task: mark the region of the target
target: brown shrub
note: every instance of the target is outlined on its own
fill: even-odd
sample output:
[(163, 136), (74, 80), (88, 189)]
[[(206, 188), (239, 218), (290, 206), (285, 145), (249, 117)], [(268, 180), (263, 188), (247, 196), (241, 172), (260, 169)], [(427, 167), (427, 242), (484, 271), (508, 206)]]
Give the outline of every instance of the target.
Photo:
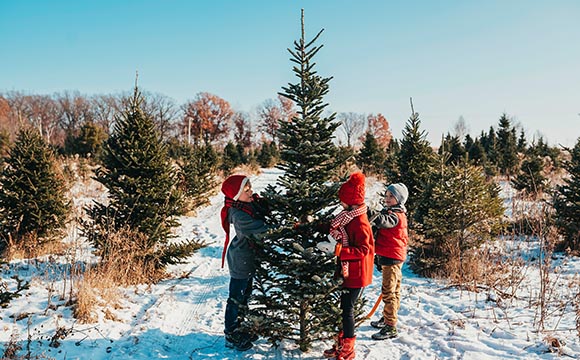
[(112, 307), (119, 308), (118, 300), (120, 294), (117, 286), (127, 286), (146, 283), (150, 284), (160, 281), (165, 275), (164, 271), (155, 267), (156, 262), (151, 250), (147, 250), (147, 236), (130, 230), (122, 230), (108, 237), (105, 255), (99, 264), (86, 270), (79, 282), (74, 310), (74, 316), (82, 322), (93, 322), (97, 320), (96, 311), (97, 307), (105, 307), (105, 315), (109, 318), (115, 318), (108, 309)]

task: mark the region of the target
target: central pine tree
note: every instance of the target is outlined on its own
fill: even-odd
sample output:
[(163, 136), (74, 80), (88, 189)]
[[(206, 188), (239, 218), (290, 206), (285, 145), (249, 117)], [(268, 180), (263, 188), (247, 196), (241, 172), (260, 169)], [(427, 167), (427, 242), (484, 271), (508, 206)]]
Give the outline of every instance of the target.
[(336, 147), (333, 143), (333, 134), (338, 124), (334, 122), (335, 114), (322, 116), (327, 104), (323, 102), (323, 96), (328, 93), (330, 78), (323, 78), (315, 72), (313, 58), (322, 46), (312, 46), (322, 32), (321, 30), (311, 42), (305, 42), (303, 13), (302, 16), (302, 35), (299, 41), (295, 41), (291, 61), (298, 64), (292, 68), (298, 79), (297, 83), (288, 85), (280, 95), (292, 100), (298, 109), (297, 115), (288, 121), (280, 121), (279, 137), (281, 162), (278, 166), (284, 173), (277, 182), (277, 186), (269, 185), (263, 194), (269, 199), (272, 212), (268, 220), (274, 229), (257, 243), (258, 263), (255, 294), (249, 317), (254, 327), (276, 345), (283, 339), (294, 340), (304, 352), (309, 349), (313, 341), (329, 337), (329, 332), (335, 332), (337, 323), (340, 319), (338, 284), (333, 279), (335, 260), (315, 247), (320, 242), (327, 241), (327, 235), (319, 232), (315, 223), (307, 223), (296, 229), (295, 224), (310, 215), (322, 221), (329, 220), (337, 202), (338, 184), (331, 181), (341, 165), (347, 159), (340, 158)]

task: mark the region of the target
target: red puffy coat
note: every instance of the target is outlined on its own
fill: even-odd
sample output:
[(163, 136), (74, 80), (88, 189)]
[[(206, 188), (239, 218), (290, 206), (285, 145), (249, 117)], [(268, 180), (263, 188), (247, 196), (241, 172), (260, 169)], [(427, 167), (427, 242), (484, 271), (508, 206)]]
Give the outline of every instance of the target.
[(388, 258), (398, 260), (405, 261), (406, 257), (408, 240), (407, 219), (405, 212), (395, 212), (399, 220), (397, 226), (390, 228), (379, 228), (376, 240), (375, 247), (376, 254)]
[(349, 223), (345, 227), (349, 240), (349, 247), (342, 246), (339, 256), (339, 260), (349, 262), (349, 269), (348, 267), (349, 276), (343, 281), (343, 287), (348, 288), (361, 288), (367, 286), (372, 282), (372, 278), (374, 262), (374, 246), (373, 242), (372, 229), (366, 213), (355, 218)]

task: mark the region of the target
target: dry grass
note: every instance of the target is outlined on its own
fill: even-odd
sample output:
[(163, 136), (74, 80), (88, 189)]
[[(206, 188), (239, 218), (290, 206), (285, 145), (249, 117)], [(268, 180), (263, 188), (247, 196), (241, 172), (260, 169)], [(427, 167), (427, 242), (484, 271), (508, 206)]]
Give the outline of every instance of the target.
[(6, 359), (19, 359), (18, 355), (17, 355), (20, 350), (22, 350), (22, 346), (20, 344), (18, 340), (18, 334), (16, 333), (12, 333), (9, 341), (4, 344), (4, 352), (2, 358), (3, 360)]
[(145, 283), (150, 284), (158, 282), (165, 276), (165, 272), (155, 267), (156, 262), (147, 249), (146, 243), (147, 239), (144, 235), (128, 230), (122, 230), (108, 237), (106, 254), (99, 264), (86, 270), (77, 286), (78, 286), (74, 310), (74, 316), (82, 322), (90, 323), (98, 320), (96, 314), (97, 308), (104, 308), (106, 318), (115, 319), (114, 315), (107, 309), (120, 307), (118, 301), (120, 294), (118, 287)]
[(68, 247), (60, 241), (49, 239), (39, 239), (35, 233), (25, 235), (20, 241), (8, 241), (8, 245), (1, 257), (7, 261), (18, 259), (31, 259), (46, 255), (62, 255), (66, 253)]
[(94, 323), (98, 321), (98, 317), (96, 312), (98, 307), (103, 307), (116, 306), (119, 298), (119, 291), (115, 283), (109, 278), (107, 274), (103, 274), (95, 268), (85, 272), (82, 279), (78, 284), (76, 298), (76, 302), (73, 309), (73, 315), (82, 323)]

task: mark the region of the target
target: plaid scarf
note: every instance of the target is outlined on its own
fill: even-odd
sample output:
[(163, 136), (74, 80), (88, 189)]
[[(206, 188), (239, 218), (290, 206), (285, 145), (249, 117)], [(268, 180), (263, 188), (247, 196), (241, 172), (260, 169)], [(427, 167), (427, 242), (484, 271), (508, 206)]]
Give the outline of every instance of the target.
[[(355, 218), (364, 214), (366, 214), (367, 210), (366, 204), (363, 205), (353, 210), (344, 210), (337, 215), (330, 223), (330, 234), (337, 242), (337, 247), (339, 243), (341, 247), (349, 247), (349, 240), (348, 235), (346, 231), (345, 226), (349, 223)], [(344, 261), (341, 261), (342, 274), (344, 278), (348, 278), (348, 262)]]
[(228, 197), (225, 197), (224, 205), (221, 210), (221, 217), (222, 227), (226, 233), (226, 237), (224, 247), (222, 254), (222, 268), (224, 267), (225, 257), (229, 243), (230, 239), (230, 225), (227, 219), (228, 208), (236, 208), (241, 210), (245, 212), (254, 218), (256, 218), (255, 210), (251, 203), (239, 201), (234, 200)]

